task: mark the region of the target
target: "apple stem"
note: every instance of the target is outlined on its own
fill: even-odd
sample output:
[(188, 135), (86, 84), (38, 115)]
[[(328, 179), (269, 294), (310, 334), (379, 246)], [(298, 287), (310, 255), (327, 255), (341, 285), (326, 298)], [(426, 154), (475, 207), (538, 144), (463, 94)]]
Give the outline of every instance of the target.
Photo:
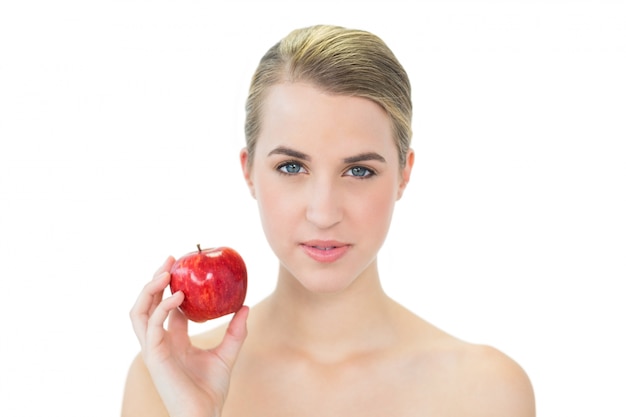
[(198, 251), (200, 254), (201, 250), (200, 244), (197, 244)]

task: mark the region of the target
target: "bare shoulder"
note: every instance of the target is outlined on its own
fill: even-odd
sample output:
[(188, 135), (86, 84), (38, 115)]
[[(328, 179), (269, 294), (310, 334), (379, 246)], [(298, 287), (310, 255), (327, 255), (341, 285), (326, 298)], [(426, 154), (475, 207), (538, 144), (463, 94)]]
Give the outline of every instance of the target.
[(458, 375), (462, 385), (458, 386), (459, 394), (468, 408), (475, 412), (465, 415), (496, 416), (506, 415), (512, 417), (535, 417), (535, 402), (533, 389), (529, 377), (520, 365), (510, 357), (492, 346), (465, 344), (460, 353)]
[(208, 349), (213, 348), (219, 345), (223, 339), (225, 335), (227, 328), (228, 324), (227, 323), (195, 335), (190, 336), (191, 343), (195, 346), (204, 349)]
[(439, 376), (434, 377), (433, 394), (440, 399), (453, 398), (455, 401), (441, 401), (447, 411), (441, 415), (457, 415), (483, 417), (491, 416), (528, 417), (535, 417), (535, 402), (534, 393), (530, 379), (522, 367), (513, 359), (494, 347), (468, 343), (451, 337), (426, 355), (430, 371)]
[(413, 395), (426, 394), (422, 401), (432, 404), (431, 415), (461, 415), (469, 417), (507, 416), (512, 417), (535, 417), (535, 401), (533, 388), (527, 373), (516, 361), (501, 351), (491, 346), (469, 343), (454, 337), (417, 317), (412, 317), (405, 323), (410, 323), (405, 334), (413, 365), (412, 370), (415, 383)]

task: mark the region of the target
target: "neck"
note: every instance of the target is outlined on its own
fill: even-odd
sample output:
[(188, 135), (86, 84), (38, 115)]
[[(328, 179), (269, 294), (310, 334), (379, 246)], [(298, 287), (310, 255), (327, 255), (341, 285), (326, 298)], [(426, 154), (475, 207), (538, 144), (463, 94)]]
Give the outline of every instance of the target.
[(384, 292), (380, 283), (375, 260), (349, 287), (337, 292), (329, 293), (318, 293), (307, 290), (292, 276), (281, 267), (276, 291), (263, 302), (264, 308), (259, 311), (259, 319), (272, 323), (262, 327), (273, 329), (266, 337), (277, 345), (319, 361), (327, 362), (340, 360), (356, 352), (373, 351), (393, 341), (393, 328), (390, 324), (390, 311), (395, 304)]

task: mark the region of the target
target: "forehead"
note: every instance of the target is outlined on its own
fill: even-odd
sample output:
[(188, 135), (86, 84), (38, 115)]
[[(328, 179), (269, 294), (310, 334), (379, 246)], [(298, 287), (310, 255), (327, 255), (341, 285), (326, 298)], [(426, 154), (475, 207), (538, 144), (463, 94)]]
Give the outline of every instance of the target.
[(270, 88), (264, 101), (261, 122), (261, 129), (257, 144), (258, 154), (262, 155), (264, 149), (287, 145), (310, 151), (320, 149), (351, 153), (367, 151), (374, 151), (387, 154), (385, 158), (391, 158), (396, 151), (391, 120), (383, 108), (372, 100), (360, 97), (330, 94), (310, 84), (302, 83), (281, 83)]

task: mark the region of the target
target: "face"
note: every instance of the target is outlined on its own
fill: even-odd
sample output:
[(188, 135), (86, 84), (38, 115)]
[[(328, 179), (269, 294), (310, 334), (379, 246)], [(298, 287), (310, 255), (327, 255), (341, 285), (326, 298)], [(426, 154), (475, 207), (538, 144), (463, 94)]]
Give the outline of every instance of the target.
[(272, 86), (264, 102), (262, 126), (253, 161), (249, 161), (246, 149), (241, 152), (241, 164), (252, 195), (257, 199), (262, 223), (268, 242), (280, 261), (280, 277), (293, 278), (308, 290), (316, 292), (336, 292), (345, 289), (364, 276), (376, 274), (376, 256), (387, 235), (395, 202), (400, 198), (409, 178), (413, 160), (412, 152), (407, 156), (407, 165), (401, 169), (389, 117), (378, 104), (363, 98), (327, 94), (310, 85), (302, 83), (285, 83)]

